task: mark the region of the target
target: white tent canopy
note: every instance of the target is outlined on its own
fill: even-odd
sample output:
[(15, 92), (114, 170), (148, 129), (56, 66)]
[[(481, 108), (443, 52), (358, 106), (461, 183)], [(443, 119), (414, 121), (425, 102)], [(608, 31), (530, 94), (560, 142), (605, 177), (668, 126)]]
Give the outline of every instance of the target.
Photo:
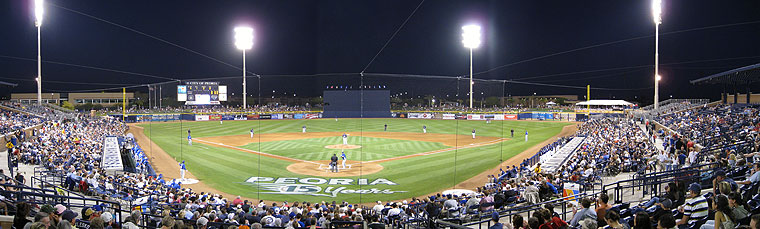
[(590, 101), (585, 101), (576, 103), (575, 105), (580, 106), (584, 106), (588, 105), (593, 106), (628, 106), (633, 105), (633, 104), (624, 100), (588, 100)]
[(547, 105), (557, 105), (557, 103), (550, 101), (545, 104)]

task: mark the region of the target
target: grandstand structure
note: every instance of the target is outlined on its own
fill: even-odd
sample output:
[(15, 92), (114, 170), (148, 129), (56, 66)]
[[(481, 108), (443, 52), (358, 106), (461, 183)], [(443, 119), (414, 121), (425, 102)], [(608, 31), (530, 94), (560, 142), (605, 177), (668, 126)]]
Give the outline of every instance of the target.
[[(15, 138), (14, 142), (5, 165), (17, 165), (15, 172), (6, 176), (2, 191), (9, 215), (19, 214), (26, 202), (36, 206), (28, 215), (33, 216), (45, 211), (43, 205), (60, 206), (81, 214), (73, 223), (84, 227), (94, 222), (93, 217), (111, 215), (111, 222), (125, 226), (158, 227), (171, 222), (192, 225), (204, 224), (215, 228), (258, 223), (277, 227), (293, 221), (300, 210), (301, 220), (333, 228), (354, 225), (375, 225), (423, 228), (435, 225), (453, 227), (488, 227), (494, 223), (494, 215), (498, 216), (497, 222), (512, 224), (517, 215), (527, 219), (545, 214), (547, 204), (555, 206), (552, 210), (562, 220), (569, 223), (575, 218), (571, 206), (578, 206), (580, 200), (609, 196), (608, 210), (620, 214), (620, 222), (630, 225), (639, 212), (663, 214), (661, 207), (648, 203), (655, 199), (672, 198), (673, 208), (687, 198), (686, 189), (692, 184), (699, 184), (698, 197), (714, 198), (718, 195), (735, 193), (748, 203), (742, 207), (752, 214), (760, 213), (759, 183), (749, 178), (760, 171), (751, 168), (760, 161), (759, 147), (760, 109), (755, 105), (739, 105), (708, 103), (695, 104), (702, 101), (673, 100), (662, 106), (663, 111), (649, 120), (617, 117), (604, 117), (581, 122), (576, 137), (558, 139), (518, 165), (503, 168), (473, 194), (454, 196), (439, 195), (427, 198), (374, 204), (342, 203), (304, 206), (293, 203), (239, 203), (241, 207), (218, 208), (240, 200), (233, 197), (192, 192), (169, 180), (156, 176), (139, 145), (124, 135), (124, 124), (117, 118), (74, 114), (44, 106), (28, 105), (6, 102), (0, 107), (6, 116), (15, 120), (34, 120), (5, 129), (3, 139)], [(121, 136), (120, 145), (136, 163), (134, 169), (113, 174), (100, 172), (95, 157), (100, 155), (101, 140), (104, 134)], [(60, 149), (58, 153), (76, 155), (68, 161), (44, 152), (56, 148), (35, 148), (39, 139), (57, 139), (67, 132), (92, 145), (85, 154)], [(748, 180), (746, 184), (725, 190), (720, 187), (727, 177), (735, 181)], [(708, 216), (688, 221), (687, 228), (697, 228), (708, 220)], [(278, 220), (268, 221), (267, 212), (276, 208), (282, 212), (273, 213)], [(78, 125), (92, 125), (94, 129), (79, 131), (73, 128)], [(748, 225), (749, 215), (744, 215), (736, 224)], [(221, 214), (221, 210), (243, 211), (243, 214)], [(19, 169), (26, 170), (23, 180), (18, 180)], [(683, 214), (675, 210), (670, 213), (678, 220)], [(685, 104), (689, 106), (668, 108), (668, 104)], [(712, 182), (719, 173), (723, 181)], [(610, 167), (619, 170), (612, 174)]]

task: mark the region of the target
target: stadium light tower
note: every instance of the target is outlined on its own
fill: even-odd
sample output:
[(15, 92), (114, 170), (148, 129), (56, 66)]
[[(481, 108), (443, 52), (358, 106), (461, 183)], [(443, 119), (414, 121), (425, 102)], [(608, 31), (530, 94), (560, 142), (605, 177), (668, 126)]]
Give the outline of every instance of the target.
[(478, 25), (467, 25), (462, 27), (463, 32), (462, 35), (463, 39), (462, 42), (466, 48), (469, 48), (470, 54), (470, 80), (469, 89), (470, 87), (469, 96), (469, 107), (472, 108), (473, 106), (473, 66), (472, 62), (473, 56), (473, 49), (478, 48), (481, 43), (481, 27)]
[(253, 29), (249, 27), (237, 27), (234, 29), (235, 35), (234, 34), (235, 41), (235, 45), (238, 49), (242, 50), (243, 60), (243, 85), (242, 83), (243, 89), (243, 109), (247, 109), (246, 86), (246, 65), (245, 56), (246, 50), (251, 49), (253, 45)]
[(44, 0), (35, 0), (34, 3), (35, 19), (36, 17), (35, 24), (36, 28), (37, 26), (37, 30), (38, 60), (38, 64), (37, 68), (38, 72), (37, 80), (37, 84), (38, 94), (37, 92), (38, 105), (42, 105), (41, 98), (41, 86), (42, 82), (41, 75), (41, 36), (41, 25), (42, 25), (44, 9), (43, 8)]
[(655, 60), (655, 67), (654, 98), (654, 110), (658, 109), (659, 95), (659, 86), (658, 86), (660, 78), (658, 70), (658, 54), (659, 44), (658, 40), (659, 34), (659, 26), (662, 22), (661, 13), (662, 15), (662, 0), (652, 0), (652, 10), (653, 20), (655, 24), (655, 52), (654, 56)]

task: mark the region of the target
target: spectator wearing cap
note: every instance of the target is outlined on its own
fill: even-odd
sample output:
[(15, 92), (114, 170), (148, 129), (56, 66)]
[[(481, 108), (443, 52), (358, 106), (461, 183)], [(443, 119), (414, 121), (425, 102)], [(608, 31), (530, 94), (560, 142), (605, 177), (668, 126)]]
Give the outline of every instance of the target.
[[(723, 170), (719, 170), (715, 173), (715, 177), (713, 180), (713, 192), (717, 194), (718, 189), (717, 188), (719, 183), (722, 182), (727, 182), (732, 185), (731, 186), (731, 191), (733, 192), (738, 190), (738, 184), (732, 179), (726, 176), (726, 172)], [(729, 194), (727, 193), (722, 193), (725, 194)]]
[(75, 220), (78, 215), (78, 214), (70, 210), (66, 210), (62, 213), (61, 218), (61, 220), (58, 225), (58, 229), (67, 229), (76, 228), (72, 225), (75, 225)]
[(200, 229), (205, 229), (207, 228), (207, 224), (209, 220), (205, 217), (200, 217), (196, 222), (197, 228)]
[(651, 217), (653, 222), (658, 222), (660, 217), (664, 214), (669, 213), (670, 215), (672, 208), (672, 202), (670, 199), (664, 198), (663, 200), (658, 203), (654, 204), (659, 207), (652, 213), (650, 217)]
[(113, 223), (114, 225), (113, 219), (113, 215), (109, 212), (105, 212), (101, 214), (100, 218), (103, 220), (105, 229), (109, 229), (113, 228)]
[(490, 226), (489, 229), (500, 229), (504, 228), (504, 226), (503, 224), (499, 222), (500, 217), (498, 213), (494, 211), (492, 214), (492, 220), (494, 224), (495, 225)]
[(692, 223), (697, 221), (707, 216), (708, 216), (708, 205), (707, 201), (705, 197), (701, 195), (701, 186), (697, 183), (693, 183), (688, 187), (689, 193), (689, 199), (686, 200), (684, 206), (680, 207), (679, 211), (683, 213), (683, 217), (677, 223), (677, 225), (682, 225)]
[(56, 210), (53, 206), (49, 205), (45, 204), (47, 205), (43, 205), (40, 209), (40, 212), (43, 212), (47, 214), (49, 219), (48, 226), (50, 228), (55, 228), (55, 227), (59, 221), (59, 217), (60, 216), (56, 215)]

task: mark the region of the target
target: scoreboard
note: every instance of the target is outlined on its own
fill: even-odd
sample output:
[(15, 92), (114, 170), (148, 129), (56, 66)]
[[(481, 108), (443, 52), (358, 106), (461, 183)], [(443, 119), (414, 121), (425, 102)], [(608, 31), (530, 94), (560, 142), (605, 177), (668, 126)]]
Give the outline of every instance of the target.
[(178, 85), (177, 88), (178, 101), (184, 101), (186, 105), (218, 105), (222, 101), (227, 101), (227, 85), (221, 85), (217, 82), (186, 82), (186, 85)]

